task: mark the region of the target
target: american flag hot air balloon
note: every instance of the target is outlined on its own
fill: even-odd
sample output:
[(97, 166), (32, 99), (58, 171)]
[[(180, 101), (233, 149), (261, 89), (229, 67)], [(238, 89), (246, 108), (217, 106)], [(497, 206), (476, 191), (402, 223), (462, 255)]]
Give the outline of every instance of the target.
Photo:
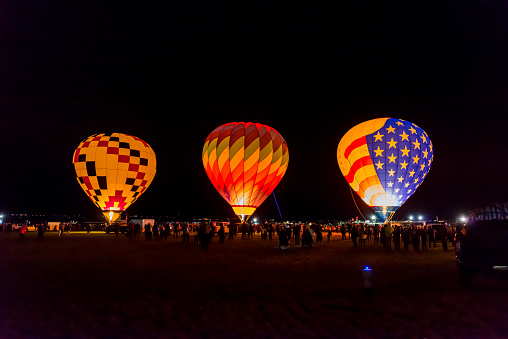
[(433, 145), (426, 132), (413, 123), (399, 119), (391, 118), (378, 118), (361, 123), (348, 131), (343, 137), (338, 145), (337, 156), (340, 169), (349, 184), (365, 203), (371, 207), (382, 221), (389, 220), (393, 214), (419, 187), (429, 172), (433, 159)]

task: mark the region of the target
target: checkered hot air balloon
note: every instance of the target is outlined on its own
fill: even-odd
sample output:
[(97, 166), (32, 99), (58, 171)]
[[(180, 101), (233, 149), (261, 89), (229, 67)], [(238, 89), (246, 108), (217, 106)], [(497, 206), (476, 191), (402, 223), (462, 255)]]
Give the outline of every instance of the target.
[(337, 157), (340, 169), (350, 186), (375, 212), (382, 221), (390, 220), (394, 213), (418, 188), (428, 173), (433, 160), (433, 145), (425, 131), (413, 123), (399, 119), (391, 118), (379, 118), (364, 122), (350, 129), (340, 141), (337, 151)]
[(210, 133), (205, 142), (202, 154), (203, 165), (208, 176), (214, 186), (221, 195), (232, 207), (234, 211), (242, 220), (251, 216), (254, 212), (271, 193), (278, 184), (287, 170), (289, 157), (287, 144), (282, 136), (275, 129), (263, 124), (244, 122), (232, 122), (218, 127)]
[(95, 205), (102, 210), (107, 220), (111, 222), (117, 219), (122, 211), (126, 209), (143, 194), (152, 181), (156, 172), (156, 159), (154, 151), (147, 143), (139, 138), (130, 135), (119, 133), (114, 133), (110, 135), (102, 134), (95, 134), (82, 141), (74, 153), (73, 162), (79, 184)]

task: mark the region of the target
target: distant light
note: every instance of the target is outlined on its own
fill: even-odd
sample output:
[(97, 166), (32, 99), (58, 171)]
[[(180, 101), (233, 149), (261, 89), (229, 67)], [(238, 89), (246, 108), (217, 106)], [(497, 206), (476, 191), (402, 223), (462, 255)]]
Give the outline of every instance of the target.
[(422, 220), (424, 218), (422, 216), (418, 216), (418, 220)]
[(372, 271), (370, 267), (369, 269), (369, 266), (364, 266), (366, 267), (362, 270), (365, 271)]
[(370, 218), (373, 220), (377, 219), (376, 218), (376, 216), (374, 215)]
[(257, 222), (257, 218), (254, 218), (253, 221), (255, 224)]
[(409, 220), (413, 220), (413, 216), (411, 216), (413, 215), (409, 216)]
[(460, 219), (461, 222), (466, 222), (467, 220), (467, 218), (463, 216), (461, 216)]

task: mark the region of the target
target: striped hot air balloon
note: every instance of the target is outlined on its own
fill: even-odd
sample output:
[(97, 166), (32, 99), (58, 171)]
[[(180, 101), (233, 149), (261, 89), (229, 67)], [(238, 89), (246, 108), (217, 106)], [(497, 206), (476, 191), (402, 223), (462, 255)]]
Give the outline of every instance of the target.
[(218, 127), (211, 132), (205, 142), (202, 154), (203, 165), (208, 176), (214, 186), (221, 195), (232, 207), (234, 211), (242, 220), (251, 216), (254, 212), (271, 193), (278, 184), (287, 170), (289, 157), (287, 144), (282, 136), (274, 128), (258, 123), (232, 122)]
[(428, 173), (433, 159), (433, 146), (427, 134), (418, 126), (410, 122), (393, 118), (379, 118), (364, 122), (350, 129), (340, 141), (337, 151), (337, 157), (340, 169), (350, 186), (375, 212), (382, 221), (390, 220), (394, 213), (418, 188)]
[(82, 141), (74, 152), (73, 161), (79, 184), (94, 204), (102, 210), (107, 220), (111, 222), (118, 218), (121, 212), (127, 208), (143, 194), (154, 178), (156, 171), (156, 158), (153, 149), (144, 141), (139, 138), (130, 135), (119, 133), (108, 134), (95, 134)]

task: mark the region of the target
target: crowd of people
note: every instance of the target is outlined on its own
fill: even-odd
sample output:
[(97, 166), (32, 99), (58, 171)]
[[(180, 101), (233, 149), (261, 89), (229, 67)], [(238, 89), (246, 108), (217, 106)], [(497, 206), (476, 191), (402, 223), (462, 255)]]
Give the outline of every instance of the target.
[(416, 225), (412, 224), (394, 225), (389, 223), (382, 225), (343, 224), (340, 228), (342, 239), (346, 239), (347, 232), (347, 238), (352, 240), (354, 247), (365, 247), (366, 245), (381, 244), (388, 250), (394, 249), (396, 251), (401, 250), (401, 242), (405, 251), (409, 250), (410, 243), (413, 251), (426, 251), (431, 247), (436, 248), (437, 240), (441, 243), (443, 250), (447, 250), (449, 241), (454, 241), (454, 235), (457, 231), (456, 226), (448, 226), (442, 225), (436, 228), (432, 226)]
[[(428, 248), (437, 247), (437, 242), (441, 243), (443, 251), (448, 249), (448, 242), (453, 241), (456, 230), (454, 226), (447, 226), (437, 227), (409, 224), (389, 224), (379, 225), (352, 223), (343, 223), (339, 226), (332, 227), (328, 225), (296, 223), (292, 224), (270, 223), (257, 224), (248, 222), (236, 223), (214, 223), (210, 221), (204, 221), (197, 223), (186, 223), (188, 222), (146, 224), (128, 223), (125, 232), (126, 236), (132, 240), (138, 239), (143, 235), (146, 240), (166, 240), (170, 238), (182, 238), (183, 243), (189, 243), (191, 233), (195, 243), (200, 245), (204, 250), (208, 250), (213, 237), (217, 235), (220, 243), (224, 243), (227, 235), (229, 240), (233, 240), (240, 232), (242, 240), (253, 240), (255, 234), (259, 234), (262, 241), (272, 241), (276, 235), (280, 249), (289, 249), (291, 244), (305, 248), (311, 248), (315, 245), (322, 245), (323, 233), (327, 233), (327, 244), (331, 244), (333, 233), (340, 236), (341, 240), (350, 240), (355, 248), (380, 244), (388, 250), (409, 250), (410, 246), (415, 251), (427, 251)], [(59, 236), (70, 232), (71, 224), (62, 223), (53, 230), (59, 232)], [(49, 230), (48, 224), (42, 223), (35, 226), (38, 235), (38, 239), (42, 239), (44, 233)], [(22, 226), (19, 230), (21, 239), (24, 239), (28, 227)], [(120, 225), (114, 225), (114, 231), (117, 236), (120, 232)], [(86, 231), (90, 232), (91, 228), (87, 227)]]

